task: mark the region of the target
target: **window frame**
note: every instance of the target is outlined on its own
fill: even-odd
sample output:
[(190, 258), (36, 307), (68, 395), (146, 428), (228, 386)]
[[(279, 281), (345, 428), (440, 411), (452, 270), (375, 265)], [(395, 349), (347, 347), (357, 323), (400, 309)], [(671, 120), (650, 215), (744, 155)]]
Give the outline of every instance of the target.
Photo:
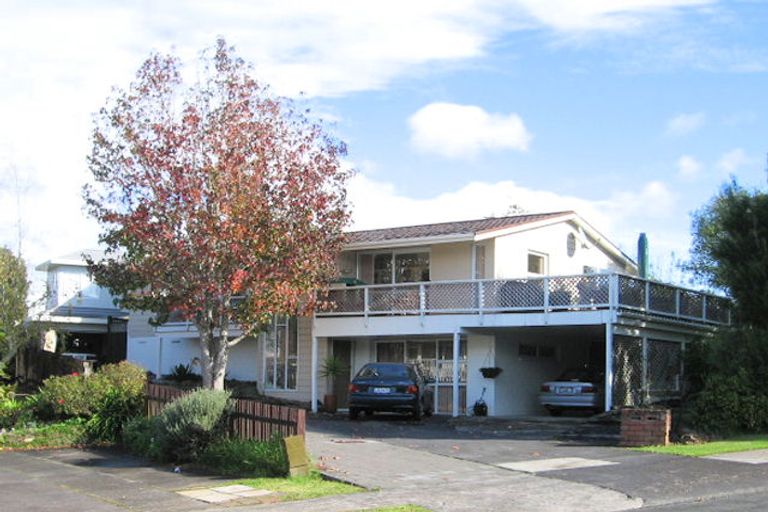
[[(527, 253), (526, 264), (527, 262), (527, 274), (534, 276), (544, 276), (549, 275), (549, 257), (547, 253), (529, 250)], [(542, 273), (531, 271), (531, 257), (541, 258)]]
[[(430, 282), (432, 275), (432, 264), (431, 247), (417, 246), (419, 247), (411, 247), (371, 251), (362, 251), (357, 253), (356, 258), (356, 278), (371, 285), (389, 285), (428, 282)], [(428, 279), (425, 281), (409, 281), (397, 282), (396, 279), (397, 274), (396, 257), (403, 254), (426, 254), (427, 258), (427, 265)], [(390, 255), (389, 265), (390, 267), (390, 278), (388, 282), (382, 283), (376, 283), (375, 258), (381, 255)], [(361, 273), (362, 268), (360, 260), (366, 256), (371, 256), (371, 282), (366, 281)]]
[[(274, 315), (269, 328), (263, 335), (262, 354), (263, 370), (261, 379), (264, 390), (293, 392), (298, 390), (299, 372), (299, 358), (300, 350), (298, 336), (298, 323), (296, 318), (285, 315)], [(293, 365), (294, 370), (292, 386), (291, 387), (290, 369)], [(269, 355), (269, 345), (274, 346), (273, 355)], [(282, 370), (282, 378), (278, 380), (278, 369)], [(271, 379), (268, 379), (270, 365), (271, 367)], [(282, 329), (283, 337), (277, 336)], [(295, 346), (295, 352), (290, 352)], [(283, 343), (284, 347), (279, 347)], [(281, 352), (284, 356), (280, 356)]]

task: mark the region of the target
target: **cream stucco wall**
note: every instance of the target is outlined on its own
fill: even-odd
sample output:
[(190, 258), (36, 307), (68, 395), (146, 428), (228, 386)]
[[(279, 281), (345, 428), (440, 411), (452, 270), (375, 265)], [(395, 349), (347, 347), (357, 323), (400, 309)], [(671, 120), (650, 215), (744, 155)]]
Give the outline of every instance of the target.
[(431, 246), (430, 263), (430, 279), (433, 281), (446, 280), (464, 280), (472, 278), (472, 244), (468, 242), (456, 243), (436, 244)]
[[(558, 223), (552, 225), (498, 237), (495, 240), (495, 261), (494, 278), (518, 278), (528, 276), (528, 253), (533, 252), (546, 255), (548, 262), (548, 275), (563, 275), (582, 274), (585, 266), (593, 267), (597, 272), (623, 270), (616, 261), (597, 245), (595, 241), (579, 233), (577, 228), (572, 223)], [(576, 236), (576, 249), (573, 256), (569, 256), (567, 250), (567, 239), (570, 232)]]

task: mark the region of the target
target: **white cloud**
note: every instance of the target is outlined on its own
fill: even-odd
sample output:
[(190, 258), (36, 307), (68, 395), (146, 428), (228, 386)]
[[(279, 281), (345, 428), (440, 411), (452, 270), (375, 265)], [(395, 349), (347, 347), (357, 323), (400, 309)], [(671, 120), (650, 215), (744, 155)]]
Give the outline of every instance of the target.
[(742, 167), (748, 164), (752, 161), (747, 155), (744, 150), (740, 148), (736, 148), (722, 155), (716, 164), (719, 169), (728, 174), (732, 174), (739, 170)]
[(471, 156), (483, 150), (492, 150), (509, 149), (526, 152), (532, 139), (521, 118), (516, 113), (504, 114), (489, 113), (477, 106), (448, 103), (432, 103), (420, 109), (410, 117), (408, 122), (411, 130), (411, 142), (415, 148), (425, 152), (430, 152), (449, 157), (462, 157)]
[(363, 174), (358, 174), (351, 181), (348, 190), (353, 207), (353, 229), (372, 229), (404, 225), (471, 219), (503, 215), (513, 203), (530, 212), (574, 210), (621, 247), (630, 255), (634, 255), (637, 237), (640, 232), (647, 232), (653, 241), (655, 254), (666, 254), (673, 250), (678, 254), (687, 254), (689, 236), (688, 216), (683, 212), (677, 212), (677, 199), (664, 183), (656, 181), (647, 182), (637, 190), (614, 191), (599, 199), (590, 200), (582, 197), (562, 195), (550, 191), (528, 188), (511, 181), (489, 182), (472, 182), (456, 190), (425, 198), (412, 198), (399, 193), (394, 185), (385, 181), (375, 180)]
[(590, 31), (599, 30), (622, 31), (635, 29), (658, 17), (673, 13), (681, 8), (700, 6), (715, 3), (716, 0), (552, 0), (520, 0), (518, 3), (532, 16), (541, 23), (560, 31)]
[(700, 174), (702, 167), (701, 163), (693, 157), (689, 155), (682, 155), (677, 161), (678, 176), (685, 179), (692, 179)]
[(666, 135), (675, 137), (684, 136), (694, 132), (703, 127), (706, 122), (706, 114), (702, 112), (698, 112), (696, 113), (686, 113), (680, 114), (668, 120), (665, 131)]

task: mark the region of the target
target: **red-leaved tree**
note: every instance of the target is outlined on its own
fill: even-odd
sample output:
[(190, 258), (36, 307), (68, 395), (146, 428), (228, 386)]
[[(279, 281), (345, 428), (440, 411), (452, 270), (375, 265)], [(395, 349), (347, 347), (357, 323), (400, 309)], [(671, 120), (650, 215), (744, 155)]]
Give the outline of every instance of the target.
[(180, 61), (172, 56), (154, 54), (142, 65), (128, 90), (118, 90), (97, 115), (89, 164), (94, 180), (84, 191), (89, 212), (101, 225), (100, 241), (107, 247), (105, 260), (88, 262), (97, 282), (111, 290), (125, 308), (154, 312), (161, 323), (172, 313), (195, 324), (199, 333), (204, 387), (222, 389), (230, 347), (261, 330), (273, 315), (307, 314), (317, 305), (317, 293), (334, 276), (335, 258), (343, 243), (343, 229), (349, 218), (344, 187), (350, 174), (339, 165), (346, 148), (311, 121), (289, 101), (275, 97), (251, 76), (251, 68), (234, 55), (234, 50), (221, 40), (201, 56), (197, 82), (188, 87), (182, 81)]

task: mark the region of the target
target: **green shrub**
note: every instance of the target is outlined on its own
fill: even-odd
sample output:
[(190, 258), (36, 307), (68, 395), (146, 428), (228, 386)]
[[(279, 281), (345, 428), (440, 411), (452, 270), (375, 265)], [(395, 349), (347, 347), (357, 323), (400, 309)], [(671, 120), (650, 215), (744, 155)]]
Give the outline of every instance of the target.
[(160, 436), (159, 432), (160, 426), (159, 417), (148, 418), (141, 416), (137, 416), (127, 420), (122, 426), (122, 440), (123, 446), (131, 452), (137, 455), (154, 459), (162, 459), (159, 440)]
[(109, 393), (119, 393), (125, 402), (140, 399), (143, 395), (146, 378), (146, 373), (142, 368), (126, 362), (115, 364), (105, 365), (96, 373), (87, 377), (76, 374), (64, 376), (52, 377), (44, 381), (39, 393), (38, 412), (43, 419), (76, 417), (89, 418), (102, 409)]
[(163, 379), (180, 383), (187, 382), (198, 382), (202, 381), (202, 376), (193, 372), (190, 365), (177, 364), (179, 365), (174, 366), (170, 374), (163, 375)]
[(279, 436), (269, 441), (262, 442), (250, 440), (226, 439), (212, 443), (201, 454), (199, 462), (219, 474), (229, 476), (256, 477), (284, 477), (288, 475), (288, 463), (286, 454)]
[(115, 443), (120, 440), (123, 426), (127, 421), (141, 414), (143, 407), (143, 400), (141, 396), (135, 396), (112, 387), (107, 393), (103, 401), (90, 419), (86, 422), (86, 433), (91, 441)]
[(206, 390), (201, 389), (177, 399), (166, 406), (158, 417), (159, 425), (159, 441), (162, 458), (179, 462), (196, 460), (206, 447), (212, 442), (222, 438), (225, 432), (226, 422), (230, 407), (230, 394), (225, 391)]
[(686, 350), (686, 366), (689, 395), (685, 404), (685, 415), (690, 427), (712, 434), (730, 434), (744, 432), (758, 432), (768, 430), (768, 331), (746, 327), (719, 332), (713, 339), (691, 344)]

